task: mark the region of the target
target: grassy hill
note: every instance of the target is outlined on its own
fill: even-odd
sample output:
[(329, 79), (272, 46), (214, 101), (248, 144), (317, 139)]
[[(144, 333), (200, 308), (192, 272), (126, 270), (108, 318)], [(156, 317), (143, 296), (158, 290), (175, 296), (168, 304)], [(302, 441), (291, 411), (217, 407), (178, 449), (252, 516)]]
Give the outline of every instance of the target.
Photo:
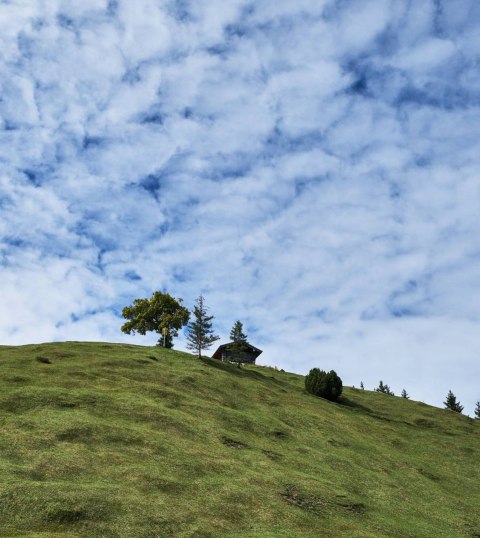
[(379, 393), (345, 388), (343, 403), (331, 403), (305, 393), (301, 376), (259, 367), (236, 368), (208, 359), (200, 361), (187, 354), (158, 348), (114, 344), (73, 342), (0, 348), (0, 537), (21, 537), (237, 537), (480, 537), (480, 423), (455, 413)]

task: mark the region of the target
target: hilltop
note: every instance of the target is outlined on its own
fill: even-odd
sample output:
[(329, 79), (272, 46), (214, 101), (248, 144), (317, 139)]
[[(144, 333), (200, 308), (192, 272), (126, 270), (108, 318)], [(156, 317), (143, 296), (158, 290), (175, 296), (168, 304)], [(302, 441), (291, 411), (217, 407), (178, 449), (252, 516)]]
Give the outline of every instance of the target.
[(0, 348), (0, 536), (5, 537), (119, 537), (123, 538), (184, 537), (400, 537), (480, 537), (480, 423), (464, 416), (420, 403), (373, 392), (345, 387), (341, 403), (332, 403), (305, 393), (303, 376), (255, 366), (240, 369), (209, 359), (199, 360), (188, 354), (162, 348), (102, 343), (70, 342)]

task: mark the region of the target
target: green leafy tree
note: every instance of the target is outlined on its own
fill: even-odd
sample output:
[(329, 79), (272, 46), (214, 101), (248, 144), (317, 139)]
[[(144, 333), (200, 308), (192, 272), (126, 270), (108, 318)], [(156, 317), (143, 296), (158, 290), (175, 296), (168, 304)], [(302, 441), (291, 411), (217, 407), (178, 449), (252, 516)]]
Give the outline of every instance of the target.
[(243, 324), (237, 320), (233, 326), (230, 333), (231, 344), (230, 345), (230, 361), (236, 363), (240, 369), (242, 362), (247, 362), (248, 358), (247, 354), (248, 346), (247, 335), (243, 331)]
[(474, 413), (475, 413), (475, 418), (476, 420), (480, 420), (480, 401), (477, 401)]
[(305, 387), (308, 392), (315, 395), (335, 402), (341, 395), (343, 388), (343, 384), (341, 379), (333, 369), (329, 373), (317, 368), (312, 368), (305, 378)]
[(401, 397), (405, 399), (409, 399), (410, 398), (406, 390), (404, 389), (403, 388), (401, 395)]
[(193, 310), (194, 320), (187, 325), (187, 331), (186, 336), (188, 349), (193, 350), (198, 353), (198, 357), (200, 360), (202, 351), (210, 348), (214, 342), (220, 338), (213, 332), (212, 325), (213, 315), (207, 315), (207, 309), (204, 302), (204, 298), (201, 294), (197, 299)]
[(457, 400), (455, 396), (450, 389), (447, 395), (446, 400), (446, 401), (442, 403), (445, 405), (445, 409), (446, 409), (461, 413), (463, 411), (463, 407)]
[(127, 334), (133, 334), (137, 333), (144, 335), (148, 332), (153, 331), (161, 335), (157, 344), (169, 348), (173, 347), (173, 338), (178, 336), (178, 331), (188, 322), (190, 314), (187, 308), (183, 306), (183, 300), (180, 298), (176, 299), (167, 293), (156, 291), (151, 298), (135, 299), (132, 305), (125, 307), (122, 311), (123, 317), (128, 320), (121, 328), (121, 331)]

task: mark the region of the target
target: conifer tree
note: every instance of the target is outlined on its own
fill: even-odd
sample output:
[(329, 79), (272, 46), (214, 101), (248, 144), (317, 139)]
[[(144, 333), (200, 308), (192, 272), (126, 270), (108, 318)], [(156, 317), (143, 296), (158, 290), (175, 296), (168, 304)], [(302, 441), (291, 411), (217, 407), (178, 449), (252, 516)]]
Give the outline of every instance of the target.
[(363, 390), (364, 390), (364, 385), (362, 380), (360, 383), (360, 389)]
[(384, 384), (382, 380), (380, 380), (379, 385), (376, 389), (373, 389), (377, 392), (379, 392), (394, 396), (394, 393), (390, 388), (388, 384)]
[(385, 384), (384, 387), (384, 392), (388, 395), (394, 396), (395, 395), (393, 391), (390, 388), (388, 384)]
[(238, 319), (233, 326), (230, 333), (230, 337), (232, 342), (237, 342), (235, 343), (241, 342), (246, 343), (247, 341), (247, 335), (243, 333), (243, 325)]
[(186, 335), (187, 343), (187, 348), (196, 351), (200, 360), (202, 351), (210, 348), (213, 343), (219, 339), (219, 337), (213, 333), (212, 325), (213, 315), (207, 315), (207, 309), (204, 302), (204, 298), (201, 294), (196, 300), (193, 312), (194, 320), (189, 323), (188, 322)]
[(248, 348), (247, 335), (243, 331), (243, 325), (238, 319), (231, 329), (230, 338), (232, 342), (230, 346), (231, 356), (231, 360), (236, 363), (239, 369), (243, 361), (245, 363), (245, 352)]
[(373, 389), (377, 392), (385, 393), (385, 387), (382, 380), (380, 380), (378, 387), (375, 389)]
[(480, 401), (478, 401), (476, 402), (475, 413), (475, 418), (476, 420), (480, 420)]
[(334, 370), (327, 372), (317, 368), (312, 368), (305, 378), (305, 387), (308, 392), (315, 395), (332, 401), (337, 401), (343, 391), (343, 384), (341, 379)]
[(448, 409), (457, 412), (461, 413), (463, 410), (463, 406), (459, 403), (461, 402), (457, 402), (455, 395), (453, 394), (451, 390), (449, 390), (448, 395), (447, 393), (446, 401), (442, 403), (445, 405), (445, 409)]
[(409, 399), (410, 398), (406, 390), (404, 389), (403, 388), (401, 395), (401, 397), (405, 399)]

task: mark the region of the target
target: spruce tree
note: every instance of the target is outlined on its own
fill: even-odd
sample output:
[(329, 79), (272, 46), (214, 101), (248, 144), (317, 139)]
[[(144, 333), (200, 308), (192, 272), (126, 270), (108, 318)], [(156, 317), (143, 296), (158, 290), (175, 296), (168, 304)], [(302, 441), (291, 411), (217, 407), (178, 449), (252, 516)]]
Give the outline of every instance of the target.
[(401, 397), (405, 399), (409, 399), (410, 398), (406, 390), (404, 389), (403, 388), (401, 395)]
[(232, 342), (241, 342), (246, 343), (247, 341), (247, 335), (243, 333), (243, 325), (238, 319), (233, 326), (230, 333), (230, 338)]
[(363, 390), (364, 390), (364, 385), (362, 380), (360, 383), (360, 389)]
[(213, 343), (220, 338), (214, 334), (212, 327), (213, 314), (208, 317), (203, 295), (200, 295), (196, 300), (193, 312), (194, 320), (189, 323), (188, 322), (186, 335), (187, 343), (187, 348), (196, 351), (200, 360), (201, 358), (202, 351), (210, 348)]
[(475, 413), (475, 418), (476, 420), (480, 420), (480, 401), (477, 401), (474, 413)]
[(385, 384), (384, 386), (384, 390), (385, 394), (394, 396), (395, 395), (393, 391), (390, 388), (388, 384)]
[(373, 389), (377, 392), (380, 392), (386, 394), (394, 396), (394, 393), (390, 388), (388, 384), (384, 384), (382, 380), (380, 380), (378, 387), (375, 389)]
[(457, 412), (461, 413), (463, 410), (463, 406), (459, 403), (461, 402), (457, 402), (455, 395), (453, 394), (451, 390), (449, 390), (448, 395), (447, 393), (446, 401), (442, 403), (445, 405), (445, 409), (448, 409)]
[(385, 393), (385, 387), (382, 380), (380, 380), (378, 387), (375, 389), (373, 389), (377, 392)]
[(245, 363), (245, 352), (248, 348), (247, 335), (243, 331), (243, 325), (238, 319), (231, 329), (230, 338), (232, 342), (230, 346), (231, 356), (231, 361), (237, 363), (239, 369), (243, 361)]

